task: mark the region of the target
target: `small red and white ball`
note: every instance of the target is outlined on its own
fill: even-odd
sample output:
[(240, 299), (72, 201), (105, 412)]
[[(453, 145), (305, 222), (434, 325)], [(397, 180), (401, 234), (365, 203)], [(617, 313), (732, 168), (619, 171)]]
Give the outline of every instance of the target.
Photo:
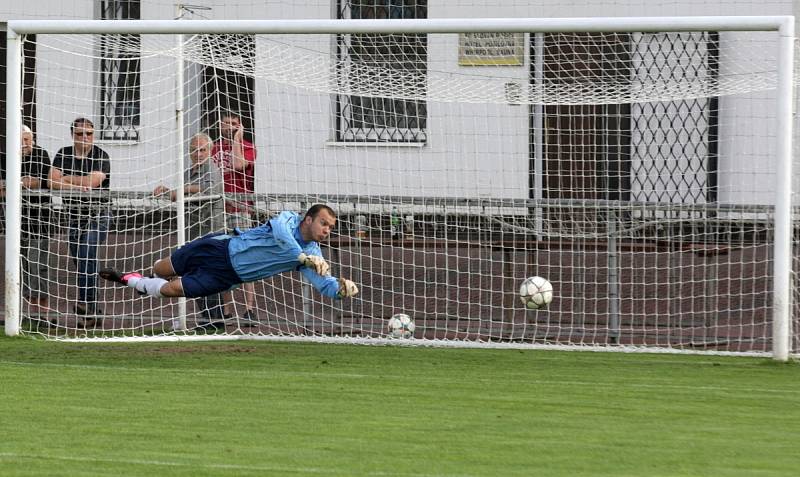
[(552, 302), (554, 295), (553, 287), (550, 281), (540, 276), (533, 276), (525, 279), (520, 286), (520, 299), (527, 309), (535, 310), (543, 308), (547, 306)]

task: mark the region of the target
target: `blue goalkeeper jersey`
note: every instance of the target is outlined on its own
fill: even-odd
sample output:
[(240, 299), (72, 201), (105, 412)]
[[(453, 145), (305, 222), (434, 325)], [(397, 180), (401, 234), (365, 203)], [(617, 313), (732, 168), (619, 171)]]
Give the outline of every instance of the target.
[(301, 216), (294, 212), (284, 211), (264, 224), (231, 237), (228, 241), (228, 251), (233, 269), (244, 282), (254, 281), (292, 270), (299, 270), (324, 296), (335, 297), (339, 289), (338, 280), (331, 276), (321, 276), (312, 269), (300, 264), (297, 259), (299, 254), (322, 256), (319, 243), (314, 241), (304, 242), (300, 232)]

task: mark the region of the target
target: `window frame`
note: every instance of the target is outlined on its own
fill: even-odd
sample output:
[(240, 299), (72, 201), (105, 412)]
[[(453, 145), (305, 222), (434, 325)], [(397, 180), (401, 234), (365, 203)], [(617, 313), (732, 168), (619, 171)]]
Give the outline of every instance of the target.
[[(138, 141), (140, 137), (142, 103), (141, 86), (141, 38), (137, 33), (126, 35), (99, 35), (98, 46), (97, 106), (98, 110), (97, 140), (102, 141)], [(141, 20), (141, 0), (100, 0), (98, 16), (103, 20)], [(120, 46), (123, 42), (129, 44), (128, 48), (138, 49), (140, 53), (134, 54), (120, 51)]]
[[(423, 100), (411, 100), (341, 94), (334, 94), (334, 131), (335, 141), (346, 143), (418, 143), (423, 144), (427, 142), (427, 102)], [(352, 64), (358, 55), (366, 56), (366, 63), (383, 64), (380, 50), (381, 43), (389, 44), (399, 36), (403, 41), (394, 44), (411, 45), (399, 55), (413, 60), (393, 65), (386, 63), (387, 67), (419, 72), (420, 67), (427, 69), (427, 35), (348, 35), (336, 35), (336, 59), (343, 69)], [(427, 18), (427, 0), (336, 0), (336, 14), (338, 19), (403, 18)], [(363, 43), (357, 40), (365, 37)]]

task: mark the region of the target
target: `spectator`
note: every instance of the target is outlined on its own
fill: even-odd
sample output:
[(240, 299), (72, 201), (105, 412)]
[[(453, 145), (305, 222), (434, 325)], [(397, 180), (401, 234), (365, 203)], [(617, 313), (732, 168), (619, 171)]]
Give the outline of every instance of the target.
[[(256, 150), (253, 144), (244, 138), (244, 128), (239, 116), (231, 112), (224, 112), (220, 118), (220, 139), (214, 145), (212, 154), (215, 162), (223, 171), (224, 193), (229, 194), (241, 194), (254, 193), (254, 168), (256, 157)], [(225, 203), (226, 226), (230, 231), (250, 229), (253, 225), (252, 212), (253, 202), (229, 197)], [(246, 308), (242, 323), (256, 323), (258, 318), (255, 307), (255, 285), (251, 281), (242, 285)], [(226, 292), (225, 297), (226, 307), (232, 302), (231, 292)]]
[[(50, 157), (44, 149), (35, 145), (32, 130), (23, 124), (21, 136), (21, 155), (22, 215), (21, 232), (23, 296), (29, 301), (32, 312), (43, 312), (49, 309), (47, 285), (50, 267), (49, 245), (51, 232), (50, 227), (50, 196), (40, 192), (48, 187), (47, 180), (51, 165)], [(1, 166), (3, 184), (0, 188), (0, 195), (5, 196), (6, 160), (4, 155)]]
[[(184, 193), (188, 195), (210, 195), (222, 193), (223, 185), (220, 170), (210, 159), (213, 144), (209, 136), (203, 133), (197, 133), (190, 139), (189, 146), (190, 167), (186, 171), (184, 183)], [(197, 201), (187, 203), (185, 207), (185, 221), (187, 229), (186, 242), (191, 241), (207, 234), (224, 231), (220, 201), (212, 198), (202, 198)], [(196, 307), (202, 318), (199, 322), (200, 327), (207, 328), (224, 328), (224, 312), (221, 301), (221, 295), (216, 294), (205, 297), (198, 298), (195, 302)], [(175, 190), (171, 190), (163, 185), (158, 185), (154, 191), (154, 195), (169, 195), (171, 200), (175, 202), (177, 194)]]
[[(189, 147), (190, 167), (185, 171), (184, 190), (185, 195), (209, 195), (221, 193), (223, 186), (220, 171), (211, 160), (212, 141), (209, 136), (203, 133), (199, 133), (190, 138)], [(215, 220), (222, 215), (214, 200), (199, 200), (186, 205), (187, 242), (209, 233), (222, 231), (223, 226)], [(175, 201), (177, 195), (175, 190), (171, 190), (163, 185), (158, 185), (154, 191), (154, 195), (169, 195), (171, 201)]]
[(69, 252), (77, 269), (78, 302), (75, 307), (75, 312), (86, 317), (77, 326), (94, 327), (102, 324), (102, 312), (97, 306), (97, 256), (98, 248), (107, 238), (111, 215), (109, 194), (101, 194), (97, 192), (108, 192), (110, 181), (110, 161), (107, 153), (94, 144), (94, 125), (88, 118), (77, 118), (72, 123), (70, 129), (73, 139), (73, 145), (64, 147), (57, 152), (50, 170), (49, 179), (51, 189), (73, 191), (87, 193), (81, 196), (64, 198), (64, 209), (68, 225)]

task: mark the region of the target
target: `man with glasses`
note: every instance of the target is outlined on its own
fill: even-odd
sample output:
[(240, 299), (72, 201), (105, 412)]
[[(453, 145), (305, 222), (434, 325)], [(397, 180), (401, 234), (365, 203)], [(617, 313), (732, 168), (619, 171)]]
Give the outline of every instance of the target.
[(61, 148), (55, 156), (49, 175), (50, 190), (59, 190), (83, 192), (76, 197), (67, 195), (63, 200), (65, 213), (67, 217), (70, 255), (77, 268), (78, 301), (75, 307), (76, 314), (85, 316), (85, 320), (79, 320), (78, 326), (93, 327), (100, 325), (102, 312), (97, 306), (97, 257), (98, 247), (106, 240), (110, 223), (110, 200), (108, 196), (110, 180), (110, 161), (107, 153), (94, 144), (94, 125), (88, 118), (77, 118), (72, 123), (70, 128), (74, 145)]

